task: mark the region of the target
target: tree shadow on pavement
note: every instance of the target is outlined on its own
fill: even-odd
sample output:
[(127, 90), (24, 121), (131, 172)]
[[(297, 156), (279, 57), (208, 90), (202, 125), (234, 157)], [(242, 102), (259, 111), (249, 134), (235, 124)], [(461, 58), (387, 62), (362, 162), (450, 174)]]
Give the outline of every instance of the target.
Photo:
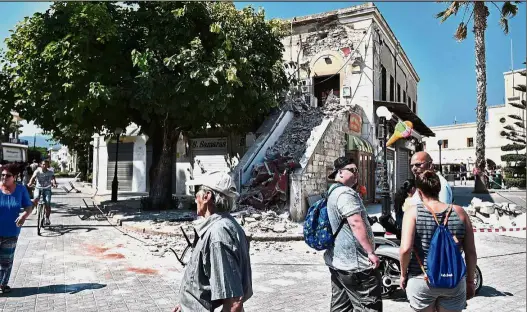
[(514, 296), (512, 293), (508, 292), (503, 292), (498, 290), (493, 287), (489, 286), (482, 286), (481, 290), (480, 291), (477, 295), (477, 296), (486, 297), (501, 297)]
[(68, 285), (62, 284), (52, 285), (36, 287), (28, 287), (12, 288), (11, 292), (5, 295), (5, 297), (26, 297), (39, 294), (62, 294), (66, 293), (71, 294), (75, 294), (85, 290), (93, 290), (100, 289), (106, 287), (106, 284), (92, 283), (79, 283), (77, 284), (72, 284)]

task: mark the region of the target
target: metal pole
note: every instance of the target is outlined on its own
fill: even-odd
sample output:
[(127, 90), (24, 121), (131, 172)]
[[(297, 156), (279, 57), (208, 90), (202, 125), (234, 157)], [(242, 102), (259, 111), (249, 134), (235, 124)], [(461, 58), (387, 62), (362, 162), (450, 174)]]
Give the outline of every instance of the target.
[(441, 174), (443, 173), (442, 168), (441, 153), (441, 143), (439, 146), (439, 168), (440, 166), (439, 170)]
[(114, 177), (112, 183), (112, 188), (111, 201), (113, 202), (117, 202), (118, 182), (117, 174), (118, 166), (118, 158), (119, 142), (120, 134), (117, 134), (116, 152), (115, 157), (115, 164)]
[(390, 192), (388, 180), (387, 163), (387, 149), (386, 145), (387, 141), (386, 136), (387, 138), (387, 123), (386, 118), (380, 116), (380, 121), (382, 125), (382, 131), (383, 131), (382, 135), (381, 140), (383, 155), (383, 159), (382, 192), (382, 215), (387, 216), (391, 215), (390, 202)]

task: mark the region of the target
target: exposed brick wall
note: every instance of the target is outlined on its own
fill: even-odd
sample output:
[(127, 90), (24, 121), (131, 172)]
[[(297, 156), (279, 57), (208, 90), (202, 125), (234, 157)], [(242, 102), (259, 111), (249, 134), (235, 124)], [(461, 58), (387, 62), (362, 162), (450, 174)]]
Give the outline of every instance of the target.
[(345, 137), (348, 127), (348, 113), (343, 113), (330, 122), (325, 131), (318, 138), (312, 137), (313, 141), (318, 142), (314, 150), (310, 155), (304, 155), (310, 157), (305, 167), (295, 173), (291, 181), (290, 213), (293, 220), (298, 221), (302, 221), (305, 217), (308, 208), (307, 197), (313, 195), (320, 194), (327, 190), (328, 185), (327, 182), (328, 169), (333, 167), (333, 162), (337, 157), (344, 156), (345, 152)]

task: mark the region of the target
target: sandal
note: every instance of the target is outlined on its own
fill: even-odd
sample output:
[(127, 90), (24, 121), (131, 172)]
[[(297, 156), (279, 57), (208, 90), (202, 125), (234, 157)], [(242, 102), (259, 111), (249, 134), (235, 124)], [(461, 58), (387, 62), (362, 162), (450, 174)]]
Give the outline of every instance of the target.
[(0, 286), (0, 293), (4, 294), (9, 293), (11, 292), (11, 288), (10, 287), (6, 285), (7, 286)]

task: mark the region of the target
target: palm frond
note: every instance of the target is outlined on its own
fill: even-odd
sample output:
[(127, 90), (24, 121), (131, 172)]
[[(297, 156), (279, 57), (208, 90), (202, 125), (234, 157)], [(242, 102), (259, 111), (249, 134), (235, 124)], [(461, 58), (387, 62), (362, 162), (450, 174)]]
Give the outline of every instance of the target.
[(502, 16), (505, 16), (506, 18), (510, 18), (515, 16), (517, 14), (518, 10), (518, 9), (517, 5), (509, 1), (505, 1), (502, 6), (501, 11)]
[(456, 15), (461, 7), (468, 4), (464, 1), (452, 1), (447, 9), (436, 14), (436, 18), (441, 18), (441, 23), (446, 21), (450, 16), (455, 15)]
[(454, 38), (459, 42), (464, 40), (467, 36), (467, 25), (463, 22), (461, 22), (458, 27), (454, 35)]
[(505, 34), (508, 34), (509, 30), (508, 23), (508, 19), (514, 17), (517, 13), (518, 9), (517, 5), (509, 1), (505, 1), (500, 9), (496, 3), (492, 2), (493, 5), (497, 8), (500, 13), (500, 19), (499, 23), (502, 29)]

